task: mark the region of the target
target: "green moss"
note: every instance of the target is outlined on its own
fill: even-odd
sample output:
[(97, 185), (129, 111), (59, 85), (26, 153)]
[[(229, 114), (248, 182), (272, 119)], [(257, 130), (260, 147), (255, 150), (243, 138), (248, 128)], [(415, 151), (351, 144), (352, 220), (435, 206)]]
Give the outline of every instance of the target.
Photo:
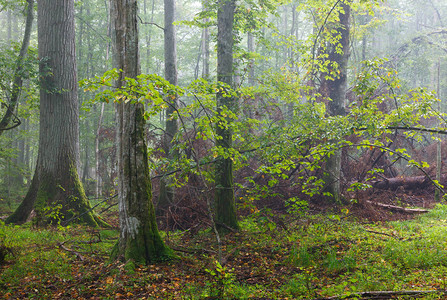
[(39, 184), (34, 207), (37, 215), (35, 223), (39, 226), (50, 224), (62, 224), (66, 221), (73, 219), (73, 222), (80, 222), (93, 227), (103, 226), (107, 227), (109, 226), (91, 211), (91, 207), (80, 180), (74, 163), (70, 163), (67, 170), (67, 175), (56, 179), (53, 174), (45, 173), (40, 174)]
[(135, 129), (128, 134), (131, 136), (131, 150), (136, 157), (132, 158), (143, 163), (134, 165), (124, 164), (124, 176), (128, 176), (132, 179), (131, 190), (126, 198), (119, 200), (126, 202), (122, 207), (128, 208), (126, 213), (130, 220), (135, 218), (135, 236), (130, 236), (130, 234), (121, 234), (117, 247), (112, 252), (112, 258), (122, 257), (126, 261), (132, 261), (138, 264), (149, 264), (157, 261), (168, 260), (173, 256), (171, 251), (164, 243), (159, 234), (156, 222), (154, 208), (152, 202), (152, 189), (149, 172), (147, 148), (144, 142), (144, 106), (136, 104), (135, 109)]

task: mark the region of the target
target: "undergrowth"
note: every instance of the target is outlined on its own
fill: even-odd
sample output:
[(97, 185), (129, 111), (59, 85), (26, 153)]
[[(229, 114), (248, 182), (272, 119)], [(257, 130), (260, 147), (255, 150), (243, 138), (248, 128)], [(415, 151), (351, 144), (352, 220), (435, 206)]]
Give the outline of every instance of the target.
[(308, 299), (333, 296), (348, 297), (364, 291), (387, 291), (430, 290), (434, 292), (425, 295), (425, 299), (439, 299), (444, 297), (440, 292), (446, 289), (447, 255), (447, 242), (445, 238), (447, 227), (447, 206), (438, 205), (431, 212), (411, 220), (379, 223), (363, 223), (338, 215), (325, 215), (281, 216), (287, 228), (277, 225), (270, 217), (268, 222), (251, 217), (241, 220), (242, 232), (225, 235), (222, 242), (223, 261), (217, 262), (217, 247), (212, 230), (206, 229), (193, 235), (188, 232), (173, 232), (164, 235), (168, 245), (177, 250), (180, 260), (138, 267), (133, 271), (126, 270), (125, 264), (109, 261), (108, 255), (118, 236), (117, 230), (95, 230), (80, 226), (49, 229), (36, 229), (29, 226), (0, 226), (0, 244), (10, 249), (5, 254), (0, 276), (0, 294), (4, 299), (27, 298), (53, 299), (88, 298), (107, 299), (111, 298), (126, 299), (141, 298), (166, 299)]

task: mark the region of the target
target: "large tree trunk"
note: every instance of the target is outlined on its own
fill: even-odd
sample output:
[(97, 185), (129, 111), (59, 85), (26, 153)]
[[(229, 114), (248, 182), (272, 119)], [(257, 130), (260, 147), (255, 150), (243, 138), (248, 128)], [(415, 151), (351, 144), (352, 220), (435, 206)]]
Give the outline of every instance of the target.
[[(71, 217), (78, 212), (82, 221), (90, 225), (97, 226), (100, 220), (90, 212), (86, 212), (91, 209), (78, 175), (79, 161), (79, 110), (75, 47), (74, 0), (38, 0), (38, 30), (39, 56), (42, 60), (40, 71), (42, 76), (40, 95), (40, 126), (38, 176), (39, 174), (39, 188), (37, 193), (36, 210), (38, 221), (47, 222), (47, 215), (53, 213), (59, 213), (62, 219)], [(50, 211), (58, 208), (60, 204), (60, 211)], [(50, 221), (57, 221), (53, 215)], [(48, 207), (52, 208), (47, 211)]]
[[(143, 263), (147, 264), (165, 257), (169, 255), (169, 250), (164, 244), (159, 234), (156, 224), (149, 173), (147, 148), (144, 137), (144, 107), (142, 103), (134, 104), (130, 102), (122, 101), (116, 107), (118, 128), (117, 135), (119, 147), (118, 151), (119, 187), (119, 205), (120, 235), (119, 240), (112, 253), (112, 258), (121, 258), (125, 261), (133, 260), (137, 263)], [(119, 87), (124, 85), (125, 77), (136, 78), (140, 72), (138, 49), (137, 0), (112, 0), (111, 7), (111, 18), (114, 22), (114, 56), (115, 66), (123, 71), (117, 83)]]
[(78, 105), (75, 47), (74, 16), (74, 0), (38, 0), (38, 30), (39, 56), (42, 61), (40, 65), (41, 80), (40, 101), (40, 129), (38, 161), (33, 181), (28, 194), (12, 219), (22, 222), (29, 216), (29, 207), (35, 207), (37, 224), (57, 223), (66, 221), (78, 216), (81, 221), (92, 226), (97, 226), (104, 223), (90, 211), (90, 206), (78, 174), (79, 160), (79, 109)]
[[(168, 82), (174, 85), (177, 85), (177, 66), (176, 35), (174, 23), (175, 21), (175, 0), (164, 0), (165, 21), (164, 22), (164, 44), (165, 66), (165, 77)], [(178, 99), (177, 95), (168, 95), (165, 100), (168, 104), (166, 111), (165, 132), (163, 136), (163, 149), (168, 158), (173, 158), (177, 155), (171, 151), (173, 138), (178, 131), (178, 122), (176, 118), (171, 118), (178, 108)], [(160, 213), (171, 204), (175, 194), (175, 190), (168, 177), (165, 177), (160, 180), (160, 195), (157, 209)]]
[[(233, 29), (235, 5), (235, 0), (218, 0), (218, 24), (217, 47), (217, 80), (232, 87), (233, 65)], [(215, 201), (217, 224), (223, 224), (234, 229), (239, 229), (236, 214), (233, 180), (233, 161), (229, 158), (219, 157), (216, 161), (215, 167), (216, 197)], [(224, 149), (228, 149), (232, 147), (232, 132), (227, 123), (233, 121), (228, 118), (227, 122), (218, 122), (216, 129), (216, 133), (218, 137), (216, 141), (216, 146)], [(235, 99), (226, 95), (222, 92), (217, 93), (217, 111), (221, 112), (225, 107), (231, 110), (235, 110)], [(220, 230), (225, 228), (220, 226)]]

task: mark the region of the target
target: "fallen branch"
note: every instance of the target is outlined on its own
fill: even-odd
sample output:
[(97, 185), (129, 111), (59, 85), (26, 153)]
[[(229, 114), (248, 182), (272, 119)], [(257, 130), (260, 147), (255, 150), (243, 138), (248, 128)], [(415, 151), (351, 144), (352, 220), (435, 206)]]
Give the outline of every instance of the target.
[(370, 201), (366, 201), (367, 203), (382, 207), (383, 208), (384, 208), (401, 212), (408, 213), (426, 213), (430, 211), (426, 209), (414, 208), (405, 208), (403, 207), (386, 204), (375, 202)]
[(213, 250), (203, 249), (204, 248), (196, 249), (190, 249), (177, 247), (169, 245), (170, 248), (175, 251), (191, 254), (216, 254), (217, 252)]
[(323, 298), (316, 298), (312, 300), (326, 300), (347, 299), (351, 298), (362, 299), (389, 299), (393, 298), (397, 296), (412, 296), (412, 298), (417, 297), (421, 297), (428, 294), (433, 294), (440, 293), (445, 294), (447, 290), (427, 290), (423, 291), (419, 290), (404, 290), (400, 291), (370, 291), (364, 292), (352, 293), (348, 295), (341, 295)]
[(390, 237), (395, 238), (399, 240), (402, 240), (402, 238), (389, 234), (381, 232), (370, 230), (366, 229), (367, 232), (375, 234), (384, 235)]
[(73, 250), (65, 247), (64, 244), (66, 242), (63, 242), (58, 244), (59, 248), (60, 248), (68, 252), (73, 253), (76, 257), (82, 261), (84, 261), (84, 259), (82, 255), (80, 253)]

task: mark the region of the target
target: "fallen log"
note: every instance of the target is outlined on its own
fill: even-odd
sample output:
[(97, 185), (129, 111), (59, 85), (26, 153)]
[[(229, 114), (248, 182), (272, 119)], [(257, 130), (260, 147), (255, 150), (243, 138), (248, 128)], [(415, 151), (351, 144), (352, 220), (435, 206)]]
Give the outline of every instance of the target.
[(311, 300), (328, 300), (347, 299), (351, 298), (360, 299), (393, 299), (399, 296), (411, 296), (411, 298), (417, 298), (425, 296), (429, 294), (437, 294), (437, 293), (445, 295), (447, 290), (403, 290), (401, 291), (370, 291), (364, 292), (352, 293), (348, 295), (342, 295), (323, 298), (316, 298)]
[(419, 176), (405, 177), (399, 176), (401, 177), (387, 178), (382, 179), (384, 180), (371, 181), (373, 187), (379, 189), (384, 189), (395, 190), (401, 187), (407, 190), (411, 190), (425, 188), (432, 183), (431, 179), (426, 176)]
[(366, 202), (373, 205), (380, 206), (380, 207), (396, 211), (407, 213), (426, 213), (430, 211), (426, 209), (414, 208), (408, 208), (392, 205), (386, 204), (370, 201), (367, 200)]

